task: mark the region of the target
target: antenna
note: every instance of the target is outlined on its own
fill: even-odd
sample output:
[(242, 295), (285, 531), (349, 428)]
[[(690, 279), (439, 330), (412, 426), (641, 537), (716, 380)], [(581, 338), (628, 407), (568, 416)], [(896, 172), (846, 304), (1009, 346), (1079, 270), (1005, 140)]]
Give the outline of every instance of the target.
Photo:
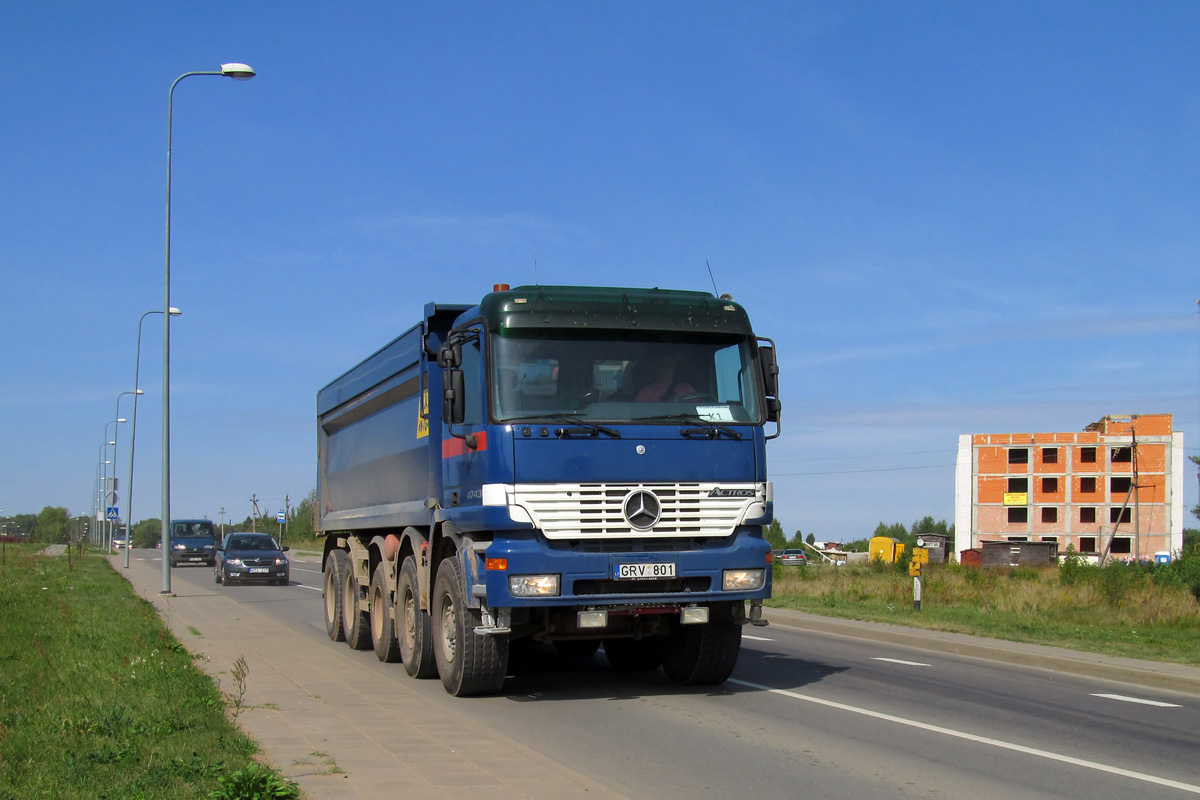
[(709, 260), (706, 258), (706, 265), (713, 287), (714, 291), (714, 295), (719, 297), (720, 294), (717, 288)]

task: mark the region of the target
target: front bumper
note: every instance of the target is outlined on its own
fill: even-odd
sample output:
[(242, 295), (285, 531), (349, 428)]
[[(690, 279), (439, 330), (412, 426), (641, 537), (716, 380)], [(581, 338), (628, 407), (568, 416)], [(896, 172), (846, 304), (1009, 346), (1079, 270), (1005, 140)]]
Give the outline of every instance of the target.
[[(770, 544), (752, 532), (760, 529), (745, 527), (726, 539), (710, 542), (690, 541), (689, 549), (669, 549), (670, 541), (659, 540), (665, 549), (650, 549), (654, 545), (643, 540), (619, 551), (597, 552), (585, 545), (547, 542), (539, 537), (497, 539), (487, 547), (484, 556), (487, 560), (504, 559), (508, 567), (503, 570), (486, 570), (481, 562), (478, 566), (480, 581), (486, 589), (486, 604), (492, 608), (518, 607), (607, 606), (694, 604), (769, 598), (771, 593)], [(509, 577), (518, 575), (559, 575), (558, 594), (532, 597), (515, 597), (509, 589)], [(614, 577), (617, 566), (625, 564), (674, 564), (675, 577), (638, 580), (618, 580)], [(765, 574), (761, 589), (726, 591), (722, 589), (725, 570), (763, 570)]]

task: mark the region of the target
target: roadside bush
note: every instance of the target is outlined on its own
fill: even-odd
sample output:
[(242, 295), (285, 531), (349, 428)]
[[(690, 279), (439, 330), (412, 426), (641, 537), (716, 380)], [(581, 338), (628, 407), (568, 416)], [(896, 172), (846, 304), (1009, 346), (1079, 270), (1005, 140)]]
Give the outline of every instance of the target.
[(219, 778), (220, 788), (209, 793), (208, 800), (299, 800), (300, 794), (298, 786), (268, 767), (253, 763), (244, 768)]

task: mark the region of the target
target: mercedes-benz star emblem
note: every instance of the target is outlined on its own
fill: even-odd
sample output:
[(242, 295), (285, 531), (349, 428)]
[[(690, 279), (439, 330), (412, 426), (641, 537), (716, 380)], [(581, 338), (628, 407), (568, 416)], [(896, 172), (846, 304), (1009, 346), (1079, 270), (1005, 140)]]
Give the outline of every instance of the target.
[(623, 504), (623, 513), (625, 518), (633, 528), (640, 530), (647, 530), (651, 528), (659, 521), (661, 514), (661, 504), (657, 497), (651, 492), (646, 490), (637, 490), (628, 495)]

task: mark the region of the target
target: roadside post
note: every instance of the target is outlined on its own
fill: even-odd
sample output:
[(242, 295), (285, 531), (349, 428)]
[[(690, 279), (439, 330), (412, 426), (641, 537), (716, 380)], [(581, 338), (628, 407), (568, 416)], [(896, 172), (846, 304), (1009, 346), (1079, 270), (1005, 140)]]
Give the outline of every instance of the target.
[(928, 549), (920, 548), (913, 548), (909, 568), (909, 573), (914, 579), (914, 610), (921, 611), (921, 593), (922, 589), (921, 580), (921, 573), (922, 565), (928, 563), (929, 559), (929, 553)]

